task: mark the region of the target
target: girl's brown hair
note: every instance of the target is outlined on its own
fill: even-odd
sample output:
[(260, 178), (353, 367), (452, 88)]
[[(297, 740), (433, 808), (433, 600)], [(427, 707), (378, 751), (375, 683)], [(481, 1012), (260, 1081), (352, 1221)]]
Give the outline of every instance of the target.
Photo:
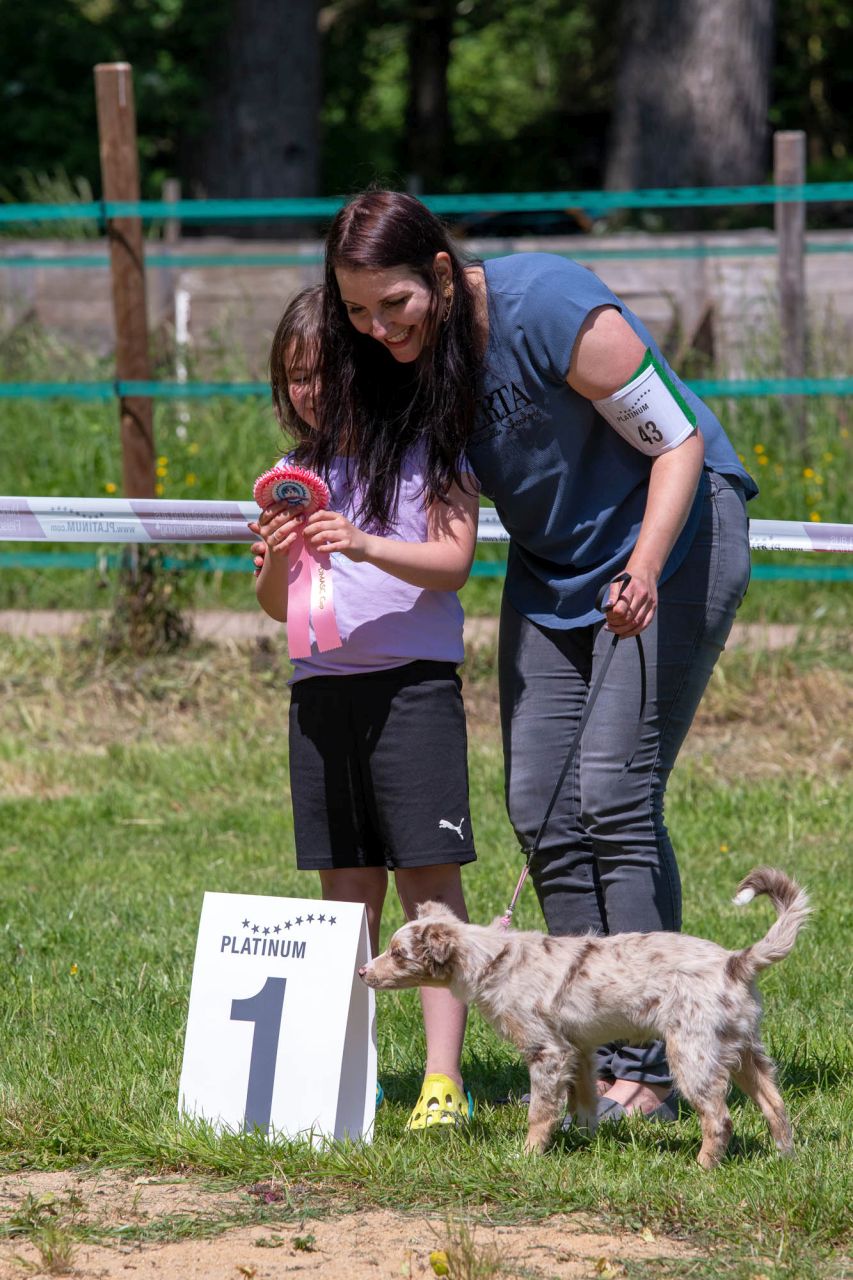
[(323, 315), (323, 286), (317, 285), (303, 289), (290, 300), (279, 322), (272, 342), (269, 359), (270, 381), (273, 405), (279, 422), (286, 436), (301, 445), (309, 438), (312, 430), (298, 415), (288, 393), (288, 369), (298, 366), (307, 370), (310, 378), (316, 366)]

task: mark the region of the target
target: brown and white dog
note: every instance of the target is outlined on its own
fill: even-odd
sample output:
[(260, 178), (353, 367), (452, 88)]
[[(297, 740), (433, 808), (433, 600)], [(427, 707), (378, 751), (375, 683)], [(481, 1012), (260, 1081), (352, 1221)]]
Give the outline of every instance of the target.
[(733, 1129), (725, 1101), (730, 1078), (761, 1108), (779, 1153), (792, 1152), (791, 1128), (775, 1077), (775, 1069), (760, 1040), (761, 1005), (754, 981), (757, 972), (786, 957), (810, 911), (806, 893), (779, 870), (758, 867), (743, 880), (734, 901), (742, 906), (758, 894), (768, 894), (779, 916), (763, 939), (742, 950), (729, 951), (708, 940), (667, 932), (551, 937), (535, 932), (506, 931), (499, 919), (487, 927), (463, 923), (443, 904), (423, 903), (418, 918), (395, 932), (386, 950), (358, 972), (371, 988), (448, 987), (458, 999), (476, 1006), (498, 1033), (516, 1045), (528, 1065), (531, 1090), (526, 1150), (543, 1152), (568, 1100), (580, 1123), (594, 1129), (597, 1100), (593, 1061), (595, 1047), (613, 1040), (645, 1041), (662, 1038), (676, 1086), (699, 1115), (703, 1135), (698, 1164), (709, 1170), (721, 1160)]

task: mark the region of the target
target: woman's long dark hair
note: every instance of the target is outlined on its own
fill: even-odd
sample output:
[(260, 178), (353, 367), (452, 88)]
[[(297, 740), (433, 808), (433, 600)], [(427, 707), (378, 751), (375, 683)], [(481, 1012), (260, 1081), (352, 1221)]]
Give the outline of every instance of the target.
[[(336, 216), (326, 239), (325, 290), (319, 358), (318, 428), (305, 448), (307, 463), (324, 470), (336, 454), (349, 454), (353, 475), (363, 494), (359, 517), (365, 524), (387, 529), (395, 517), (403, 456), (420, 442), (425, 450), (425, 500), (444, 500), (452, 483), (461, 483), (460, 464), (473, 425), (480, 371), (479, 343), (475, 320), (475, 298), (460, 257), (442, 223), (415, 197), (390, 191), (369, 191), (351, 200)], [(417, 361), (400, 364), (378, 341), (355, 330), (342, 303), (335, 273), (337, 267), (353, 270), (384, 270), (404, 266), (421, 277), (433, 295), (425, 326), (427, 338)], [(446, 319), (447, 300), (435, 268), (435, 257), (440, 251), (448, 254), (452, 269), (452, 294)]]

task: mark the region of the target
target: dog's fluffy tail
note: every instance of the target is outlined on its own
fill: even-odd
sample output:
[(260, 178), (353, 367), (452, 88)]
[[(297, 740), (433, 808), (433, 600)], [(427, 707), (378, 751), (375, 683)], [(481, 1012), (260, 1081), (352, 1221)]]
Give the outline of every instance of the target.
[(779, 916), (763, 939), (742, 951), (734, 953), (729, 963), (731, 975), (747, 982), (759, 971), (787, 956), (811, 910), (806, 892), (780, 870), (760, 866), (754, 870), (739, 884), (734, 903), (739, 906), (745, 905), (758, 895), (767, 894)]

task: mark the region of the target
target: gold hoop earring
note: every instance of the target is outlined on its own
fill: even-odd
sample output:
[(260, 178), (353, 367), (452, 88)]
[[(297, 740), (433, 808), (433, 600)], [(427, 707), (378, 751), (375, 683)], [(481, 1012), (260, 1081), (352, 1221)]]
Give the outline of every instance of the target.
[(453, 285), (447, 285), (444, 290), (445, 306), (441, 322), (446, 323), (450, 316), (452, 308), (453, 292)]

